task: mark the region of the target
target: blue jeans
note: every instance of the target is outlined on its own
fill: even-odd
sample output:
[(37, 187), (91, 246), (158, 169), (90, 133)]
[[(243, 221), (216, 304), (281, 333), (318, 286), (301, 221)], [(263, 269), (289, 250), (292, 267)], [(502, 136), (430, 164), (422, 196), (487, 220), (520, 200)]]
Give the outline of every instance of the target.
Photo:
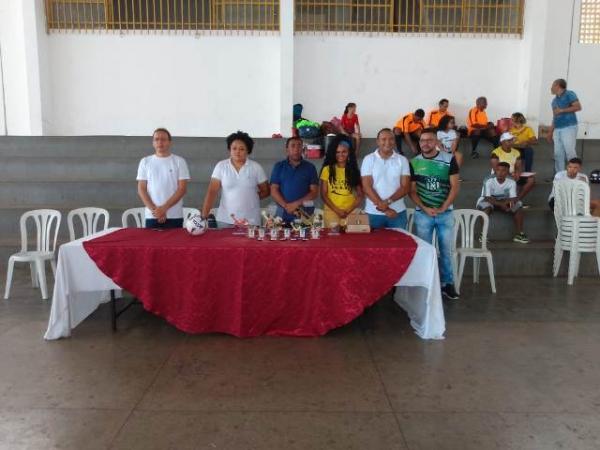
[(168, 219), (163, 224), (159, 223), (157, 219), (145, 219), (145, 228), (159, 228), (163, 229), (178, 228), (183, 228), (183, 218), (178, 219)]
[(520, 150), (522, 159), (523, 159), (524, 165), (524, 171), (527, 172), (531, 172), (533, 167), (533, 150), (531, 147), (527, 147)]
[(554, 129), (553, 135), (554, 147), (555, 173), (565, 170), (566, 162), (571, 159), (577, 157), (576, 150), (577, 125), (567, 127)]
[(452, 211), (448, 210), (439, 215), (432, 217), (420, 210), (416, 210), (414, 218), (415, 234), (420, 238), (428, 243), (432, 243), (433, 234), (434, 228), (436, 231), (439, 251), (440, 251), (439, 265), (441, 282), (442, 286), (449, 284), (454, 284), (453, 269), (453, 250), (454, 228), (454, 219)]
[(394, 219), (390, 218), (383, 214), (368, 214), (370, 227), (373, 229), (386, 228), (398, 228), (407, 229), (407, 216), (406, 209), (398, 214)]

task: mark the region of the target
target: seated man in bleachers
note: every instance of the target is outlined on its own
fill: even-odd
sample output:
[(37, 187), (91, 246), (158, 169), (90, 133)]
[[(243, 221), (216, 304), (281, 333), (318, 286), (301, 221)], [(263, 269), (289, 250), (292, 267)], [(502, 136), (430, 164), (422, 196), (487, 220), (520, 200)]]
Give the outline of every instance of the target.
[(487, 114), (485, 111), (487, 107), (487, 101), (486, 97), (480, 97), (476, 99), (476, 106), (469, 111), (467, 118), (467, 122), (468, 134), (471, 140), (472, 146), (472, 151), (471, 155), (474, 159), (479, 157), (479, 153), (477, 151), (477, 146), (482, 138), (490, 142), (494, 147), (498, 147), (498, 138), (493, 124), (489, 122)]
[(440, 120), (447, 115), (453, 115), (448, 111), (449, 104), (449, 100), (444, 98), (438, 102), (439, 108), (435, 110), (431, 110), (428, 115), (427, 124), (428, 128), (438, 128)]
[(523, 165), (521, 156), (521, 152), (513, 147), (514, 138), (510, 132), (504, 132), (500, 138), (500, 147), (493, 150), (492, 155), (496, 155), (498, 159), (492, 158), (490, 161), (494, 173), (498, 162), (505, 162), (509, 164), (509, 173), (513, 180), (517, 183), (518, 189), (518, 200), (522, 201), (527, 194), (532, 190), (535, 184), (535, 179), (533, 175), (522, 176), (523, 170)]
[(483, 185), (482, 194), (477, 203), (477, 209), (481, 210), (490, 216), (493, 211), (505, 212), (512, 215), (516, 231), (513, 241), (526, 244), (530, 242), (523, 230), (523, 223), (524, 215), (522, 209), (522, 202), (518, 199), (517, 192), (517, 185), (515, 181), (509, 177), (510, 164), (506, 162), (498, 162), (495, 168), (495, 175), (485, 180)]
[(425, 126), (424, 121), (425, 113), (423, 109), (418, 109), (413, 113), (408, 113), (396, 122), (393, 131), (395, 136), (396, 146), (399, 153), (403, 154), (402, 147), (403, 140), (414, 155), (420, 153), (419, 141), (421, 133)]
[[(573, 158), (568, 161), (566, 169), (557, 173), (554, 177), (554, 182), (566, 179), (569, 180), (577, 180), (582, 181), (589, 185), (589, 180), (586, 174), (581, 172), (582, 166), (582, 160), (578, 158)], [(590, 202), (590, 210), (592, 215), (600, 217), (600, 200), (592, 199)], [(548, 199), (548, 203), (551, 210), (554, 211), (555, 196), (554, 185)]]

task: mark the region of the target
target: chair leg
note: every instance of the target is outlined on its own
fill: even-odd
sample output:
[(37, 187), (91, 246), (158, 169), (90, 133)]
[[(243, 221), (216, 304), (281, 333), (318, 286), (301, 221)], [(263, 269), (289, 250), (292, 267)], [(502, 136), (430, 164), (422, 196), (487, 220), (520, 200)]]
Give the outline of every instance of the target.
[(45, 264), (43, 260), (37, 260), (36, 265), (39, 283), (42, 296), (42, 299), (47, 300), (48, 298), (45, 271)]
[(575, 275), (576, 263), (576, 256), (577, 252), (575, 250), (571, 249), (569, 257), (568, 279), (568, 285), (572, 285), (574, 280)]
[(478, 284), (479, 282), (480, 258), (473, 258), (473, 283)]
[(563, 254), (563, 250), (559, 247), (561, 246), (556, 245), (554, 251), (553, 277), (557, 277), (557, 276), (559, 272)]
[(456, 288), (458, 292), (460, 292), (460, 288), (464, 272), (464, 268), (466, 260), (465, 256), (461, 254), (459, 260), (459, 265), (458, 274), (456, 282)]
[(574, 278), (578, 277), (579, 269), (580, 269), (580, 265), (581, 253), (577, 252), (576, 251), (575, 264)]
[(56, 278), (56, 261), (53, 259), (50, 260), (51, 266), (51, 268), (53, 273), (53, 277)]
[(487, 262), (490, 281), (492, 293), (496, 294), (495, 276), (494, 272), (494, 268), (492, 256), (490, 253), (486, 258)]
[(10, 289), (11, 289), (13, 273), (14, 265), (14, 260), (10, 258), (9, 258), (7, 270), (7, 273), (5, 289), (4, 299), (9, 299)]
[(32, 287), (36, 288), (39, 287), (38, 279), (37, 275), (37, 271), (35, 262), (30, 262), (30, 269), (31, 275)]

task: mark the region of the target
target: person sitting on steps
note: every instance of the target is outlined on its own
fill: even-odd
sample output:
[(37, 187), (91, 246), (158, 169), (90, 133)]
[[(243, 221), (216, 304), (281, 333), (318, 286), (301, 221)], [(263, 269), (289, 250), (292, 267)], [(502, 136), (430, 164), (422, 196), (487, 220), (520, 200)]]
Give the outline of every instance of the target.
[(467, 124), (468, 134), (471, 140), (472, 148), (471, 155), (473, 159), (479, 158), (479, 154), (477, 151), (477, 146), (482, 138), (490, 142), (494, 148), (498, 146), (498, 138), (493, 124), (488, 121), (486, 110), (488, 104), (486, 97), (480, 97), (476, 99), (476, 105), (469, 112), (467, 118)]
[(529, 240), (523, 230), (524, 215), (522, 210), (523, 204), (518, 198), (517, 193), (517, 185), (515, 181), (509, 177), (510, 165), (508, 162), (498, 162), (495, 168), (495, 176), (490, 177), (484, 182), (481, 196), (476, 205), (477, 209), (482, 211), (489, 215), (494, 211), (504, 212), (512, 215), (516, 232), (513, 241), (519, 243), (528, 244)]
[(402, 147), (403, 141), (411, 151), (413, 155), (420, 153), (419, 141), (421, 133), (424, 128), (424, 120), (425, 114), (423, 109), (418, 109), (413, 113), (409, 113), (407, 114), (397, 121), (393, 129), (395, 137), (396, 147), (399, 153), (403, 154)]

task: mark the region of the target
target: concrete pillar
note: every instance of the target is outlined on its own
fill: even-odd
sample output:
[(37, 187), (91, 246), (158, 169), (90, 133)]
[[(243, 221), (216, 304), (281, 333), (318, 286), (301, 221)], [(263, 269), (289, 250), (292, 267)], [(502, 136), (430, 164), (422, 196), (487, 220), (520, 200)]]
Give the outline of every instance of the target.
[(2, 54), (2, 71), (4, 91), (0, 122), (5, 120), (4, 127), (0, 126), (1, 133), (6, 128), (7, 134), (14, 135), (40, 135), (44, 134), (43, 112), (44, 108), (43, 86), (45, 85), (46, 68), (45, 33), (45, 14), (43, 0), (0, 0), (0, 50)]
[(293, 103), (294, 79), (294, 4), (293, 0), (281, 0), (280, 5), (280, 108), (280, 133), (284, 136), (290, 136), (293, 117), (292, 107)]

